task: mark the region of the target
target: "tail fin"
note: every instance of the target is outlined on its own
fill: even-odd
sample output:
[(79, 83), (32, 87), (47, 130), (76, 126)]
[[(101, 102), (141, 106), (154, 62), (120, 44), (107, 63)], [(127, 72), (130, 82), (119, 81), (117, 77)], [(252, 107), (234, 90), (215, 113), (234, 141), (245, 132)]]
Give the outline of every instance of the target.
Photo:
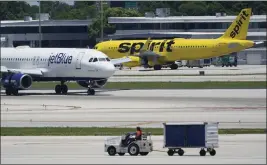
[(243, 9), (236, 18), (234, 22), (232, 22), (231, 26), (227, 29), (225, 33), (219, 38), (221, 39), (235, 39), (244, 40), (246, 39), (249, 25), (250, 17), (252, 13), (251, 8), (246, 8), (248, 9)]
[(142, 53), (146, 51), (148, 50), (146, 49), (148, 49), (150, 44), (152, 41), (150, 37), (149, 37), (142, 48), (141, 47), (140, 53)]

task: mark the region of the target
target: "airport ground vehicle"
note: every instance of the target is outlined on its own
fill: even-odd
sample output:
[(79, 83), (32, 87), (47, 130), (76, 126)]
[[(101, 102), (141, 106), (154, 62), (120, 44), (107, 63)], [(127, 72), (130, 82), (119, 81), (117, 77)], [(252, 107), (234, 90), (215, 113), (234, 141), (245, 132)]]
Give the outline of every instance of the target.
[(216, 66), (229, 67), (235, 66), (236, 68), (237, 64), (237, 55), (226, 55), (224, 56), (218, 57), (216, 61), (216, 65), (215, 63)]
[(237, 56), (231, 55), (227, 55), (229, 56), (222, 56), (221, 59), (222, 67), (227, 66), (225, 67), (231, 66), (229, 67), (235, 66), (236, 68), (237, 64)]
[(152, 152), (153, 150), (153, 142), (152, 142), (150, 133), (146, 134), (143, 134), (141, 140), (129, 141), (128, 142), (129, 138), (135, 138), (135, 133), (128, 133), (126, 134), (121, 136), (115, 137), (108, 137), (105, 141), (105, 152), (109, 152), (107, 153), (111, 156), (113, 156), (117, 154), (121, 156), (125, 155), (125, 153), (129, 153), (132, 156), (136, 156), (140, 154), (141, 156), (145, 156), (149, 154), (149, 152)]
[(184, 150), (181, 148), (201, 148), (199, 152), (200, 156), (205, 156), (208, 151), (212, 157), (216, 154), (216, 150), (213, 148), (217, 148), (219, 147), (218, 142), (218, 123), (212, 123), (202, 122), (200, 123), (163, 123), (164, 129), (164, 148), (168, 148), (167, 155), (172, 156), (176, 153), (181, 156), (184, 155)]

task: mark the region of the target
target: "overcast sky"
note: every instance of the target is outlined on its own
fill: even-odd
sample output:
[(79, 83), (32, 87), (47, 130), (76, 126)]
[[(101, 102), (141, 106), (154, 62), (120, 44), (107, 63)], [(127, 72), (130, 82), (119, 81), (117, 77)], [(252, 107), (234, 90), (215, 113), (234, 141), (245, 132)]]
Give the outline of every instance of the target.
[[(38, 7), (39, 4), (37, 0), (27, 0), (25, 1), (31, 5), (37, 5)], [(74, 0), (61, 0), (68, 4), (73, 5), (74, 4)]]

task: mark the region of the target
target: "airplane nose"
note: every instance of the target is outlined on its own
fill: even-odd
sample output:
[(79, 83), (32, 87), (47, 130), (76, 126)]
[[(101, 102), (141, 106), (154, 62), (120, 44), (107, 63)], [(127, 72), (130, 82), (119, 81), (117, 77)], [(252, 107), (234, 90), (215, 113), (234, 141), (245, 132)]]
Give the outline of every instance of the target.
[(104, 75), (106, 75), (106, 77), (110, 77), (113, 76), (114, 72), (115, 74), (115, 66), (111, 63), (105, 63), (105, 64), (102, 68), (102, 72), (103, 70)]

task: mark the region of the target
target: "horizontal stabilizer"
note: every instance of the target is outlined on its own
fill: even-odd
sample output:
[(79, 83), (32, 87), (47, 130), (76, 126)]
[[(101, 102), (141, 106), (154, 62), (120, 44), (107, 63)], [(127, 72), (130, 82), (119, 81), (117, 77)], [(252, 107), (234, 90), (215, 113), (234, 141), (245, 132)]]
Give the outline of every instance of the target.
[(262, 41), (258, 41), (260, 42), (254, 42), (254, 45), (257, 45), (265, 43)]

